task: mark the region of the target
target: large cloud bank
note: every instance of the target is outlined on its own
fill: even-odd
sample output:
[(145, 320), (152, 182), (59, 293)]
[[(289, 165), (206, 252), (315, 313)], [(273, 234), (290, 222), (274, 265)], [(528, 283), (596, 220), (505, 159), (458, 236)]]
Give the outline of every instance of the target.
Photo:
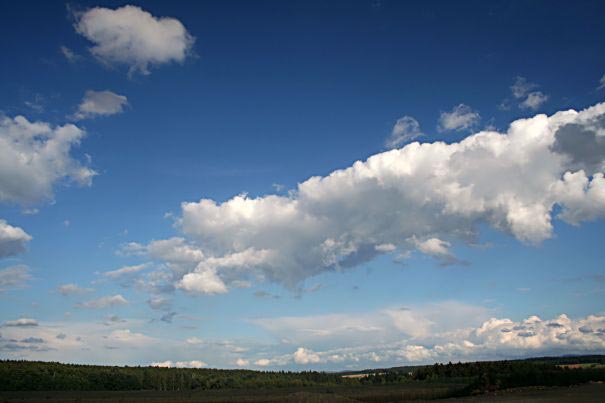
[(411, 143), (402, 148), (381, 153), (324, 177), (313, 177), (301, 183), (287, 195), (271, 195), (255, 198), (242, 194), (223, 202), (208, 199), (182, 203), (182, 215), (176, 223), (184, 237), (152, 242), (148, 245), (130, 244), (126, 249), (165, 261), (171, 269), (173, 285), (189, 292), (222, 293), (245, 280), (265, 280), (295, 288), (302, 280), (321, 272), (355, 266), (382, 253), (406, 253), (414, 249), (450, 263), (454, 259), (450, 249), (452, 245), (476, 243), (479, 224), (486, 224), (495, 229), (508, 233), (524, 243), (537, 244), (553, 236), (553, 216), (557, 205), (557, 218), (573, 225), (603, 217), (605, 213), (605, 180), (603, 176), (605, 153), (605, 104), (599, 104), (579, 112), (571, 110), (514, 121), (506, 133), (482, 131), (455, 143)]
[(90, 50), (93, 55), (106, 64), (125, 64), (129, 66), (131, 74), (137, 72), (148, 75), (150, 66), (155, 66), (171, 62), (183, 62), (189, 53), (195, 40), (187, 31), (179, 20), (165, 17), (157, 18), (139, 7), (129, 5), (115, 9), (99, 7), (92, 8), (77, 16), (76, 31), (95, 44)]
[[(563, 314), (546, 321), (534, 315), (518, 322), (507, 318), (491, 318), (474, 327), (452, 327), (448, 329), (439, 329), (416, 311), (398, 313), (392, 311), (378, 312), (376, 316), (366, 315), (369, 320), (364, 325), (366, 337), (361, 339), (366, 343), (350, 343), (345, 347), (331, 348), (323, 350), (308, 348), (309, 344), (318, 344), (317, 336), (330, 340), (342, 339), (352, 332), (339, 322), (326, 321), (327, 317), (275, 318), (271, 321), (260, 321), (261, 325), (279, 337), (295, 336), (300, 340), (291, 340), (291, 343), (306, 343), (291, 354), (259, 358), (255, 364), (259, 366), (278, 366), (295, 364), (308, 365), (353, 364), (357, 366), (370, 366), (376, 363), (425, 363), (490, 359), (498, 359), (502, 357), (515, 358), (546, 355), (601, 353), (605, 350), (605, 317), (592, 315), (574, 320)], [(411, 323), (404, 322), (402, 328), (400, 316), (409, 319), (413, 318), (420, 319), (422, 323), (428, 323), (428, 327), (416, 334)], [(353, 323), (358, 319), (351, 316), (341, 315), (345, 325)], [(391, 333), (390, 339), (397, 339), (397, 333), (390, 328), (398, 330), (399, 340), (382, 342)], [(313, 329), (319, 332), (314, 339), (308, 336)], [(393, 315), (391, 321), (385, 320), (385, 313)], [(367, 340), (375, 340), (375, 344), (367, 344)]]

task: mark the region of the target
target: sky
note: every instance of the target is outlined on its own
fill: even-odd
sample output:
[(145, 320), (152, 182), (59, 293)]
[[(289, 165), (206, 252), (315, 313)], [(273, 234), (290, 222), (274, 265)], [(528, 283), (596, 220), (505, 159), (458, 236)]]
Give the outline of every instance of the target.
[(415, 364), (569, 354), (605, 353), (605, 220), (605, 4), (599, 1), (465, 2), (360, 1), (88, 2), (3, 2), (0, 6), (0, 331), (0, 358), (100, 364), (303, 370), (342, 370)]

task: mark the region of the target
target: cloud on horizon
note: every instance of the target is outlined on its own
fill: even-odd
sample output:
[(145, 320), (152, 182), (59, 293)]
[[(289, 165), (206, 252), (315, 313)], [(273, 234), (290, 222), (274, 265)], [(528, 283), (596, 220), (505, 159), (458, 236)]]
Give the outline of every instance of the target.
[(455, 361), (493, 360), (504, 356), (512, 358), (562, 354), (597, 354), (605, 351), (605, 316), (599, 315), (572, 318), (564, 314), (548, 319), (532, 316), (519, 320), (496, 316), (488, 309), (455, 301), (444, 301), (406, 308), (392, 307), (368, 312), (287, 317), (272, 317), (248, 320), (254, 325), (269, 332), (278, 342), (249, 342), (244, 345), (227, 340), (214, 341), (192, 337), (181, 339), (156, 335), (143, 330), (146, 321), (126, 319), (102, 323), (96, 322), (39, 322), (25, 318), (4, 322), (0, 339), (0, 350), (13, 359), (60, 360), (68, 354), (77, 362), (108, 364), (150, 365), (169, 367), (240, 367), (273, 369), (290, 368), (362, 368)]
[[(455, 321), (455, 326), (444, 326), (442, 321), (434, 322), (423, 316), (421, 311), (412, 310), (406, 321), (408, 327), (413, 330), (413, 320), (420, 319), (429, 327), (416, 335), (403, 331), (398, 337), (389, 336), (391, 329), (381, 327), (390, 323), (379, 318), (387, 311), (377, 312), (378, 319), (369, 314), (363, 317), (371, 319), (364, 326), (380, 323), (373, 333), (369, 333), (356, 344), (351, 344), (349, 339), (338, 341), (347, 323), (356, 322), (357, 315), (339, 315), (338, 319), (345, 322), (326, 321), (326, 317), (271, 318), (277, 323), (263, 322), (277, 337), (306, 335), (314, 328), (319, 332), (323, 332), (323, 338), (333, 342), (334, 347), (321, 350), (307, 346), (325, 344), (326, 340), (295, 340), (292, 344), (306, 347), (297, 347), (293, 353), (259, 358), (255, 361), (255, 366), (277, 368), (294, 364), (319, 366), (326, 365), (364, 367), (415, 364), (428, 364), (436, 362), (490, 360), (499, 359), (504, 356), (511, 358), (522, 358), (549, 355), (602, 353), (605, 349), (605, 316), (592, 315), (574, 320), (563, 314), (548, 320), (533, 316), (516, 322), (508, 318), (491, 317), (474, 326), (469, 326), (471, 322)], [(448, 312), (453, 312), (445, 305), (439, 316), (446, 319)], [(395, 325), (398, 318), (394, 317), (390, 327)], [(368, 344), (368, 339), (376, 342)]]

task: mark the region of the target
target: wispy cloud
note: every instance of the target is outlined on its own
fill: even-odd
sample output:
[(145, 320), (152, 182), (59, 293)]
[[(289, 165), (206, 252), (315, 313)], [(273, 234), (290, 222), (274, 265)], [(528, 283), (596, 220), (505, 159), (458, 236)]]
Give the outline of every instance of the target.
[(525, 77), (517, 76), (510, 88), (513, 97), (519, 102), (518, 106), (523, 109), (529, 109), (536, 110), (546, 102), (550, 97), (541, 91), (532, 91), (538, 87), (537, 84), (529, 82)]
[(417, 120), (409, 116), (405, 116), (398, 119), (393, 127), (390, 135), (385, 142), (386, 147), (391, 148), (396, 148), (423, 135), (420, 129), (420, 126)]
[(72, 295), (80, 295), (90, 293), (94, 291), (94, 289), (90, 288), (81, 287), (75, 284), (71, 283), (67, 284), (60, 285), (57, 289), (57, 291), (61, 294), (65, 296)]
[(112, 296), (105, 296), (95, 299), (83, 302), (76, 305), (77, 307), (91, 309), (101, 309), (118, 305), (123, 305), (129, 303), (121, 294), (117, 294)]
[[(25, 286), (31, 278), (28, 267), (24, 265), (18, 265), (12, 266), (6, 268), (0, 269), (0, 292), (5, 291), (9, 289), (21, 288)], [(0, 248), (2, 244), (0, 240)]]

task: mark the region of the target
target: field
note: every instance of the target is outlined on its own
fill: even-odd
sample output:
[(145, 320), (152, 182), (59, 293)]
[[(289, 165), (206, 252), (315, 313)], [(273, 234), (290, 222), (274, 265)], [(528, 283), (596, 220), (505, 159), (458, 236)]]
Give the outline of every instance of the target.
[[(92, 391), (70, 392), (0, 392), (0, 402), (81, 402), (94, 403), (121, 402), (125, 403), (152, 402), (322, 402), (390, 402), (416, 400), (423, 401), (441, 398), (451, 385), (431, 385), (429, 389), (424, 385), (395, 385), (393, 386), (372, 386), (321, 388), (292, 388), (241, 390), (190, 391), (178, 392), (138, 391), (108, 391), (96, 392)], [(446, 402), (477, 402), (481, 401), (498, 402), (595, 402), (603, 402), (605, 395), (605, 383), (590, 383), (582, 385), (569, 387), (547, 387), (519, 388), (500, 391), (498, 393), (471, 397), (443, 399)]]
[(192, 402), (196, 401), (213, 402), (325, 402), (352, 402), (356, 401), (377, 402), (443, 398), (449, 395), (453, 389), (464, 387), (464, 385), (440, 384), (417, 384), (412, 383), (403, 385), (353, 386), (319, 387), (301, 387), (258, 389), (230, 389), (170, 392), (147, 391), (139, 391), (63, 392), (59, 391), (47, 392), (0, 392), (1, 401), (14, 402), (24, 401), (67, 402), (85, 401), (90, 402), (106, 402), (110, 401), (131, 402)]

